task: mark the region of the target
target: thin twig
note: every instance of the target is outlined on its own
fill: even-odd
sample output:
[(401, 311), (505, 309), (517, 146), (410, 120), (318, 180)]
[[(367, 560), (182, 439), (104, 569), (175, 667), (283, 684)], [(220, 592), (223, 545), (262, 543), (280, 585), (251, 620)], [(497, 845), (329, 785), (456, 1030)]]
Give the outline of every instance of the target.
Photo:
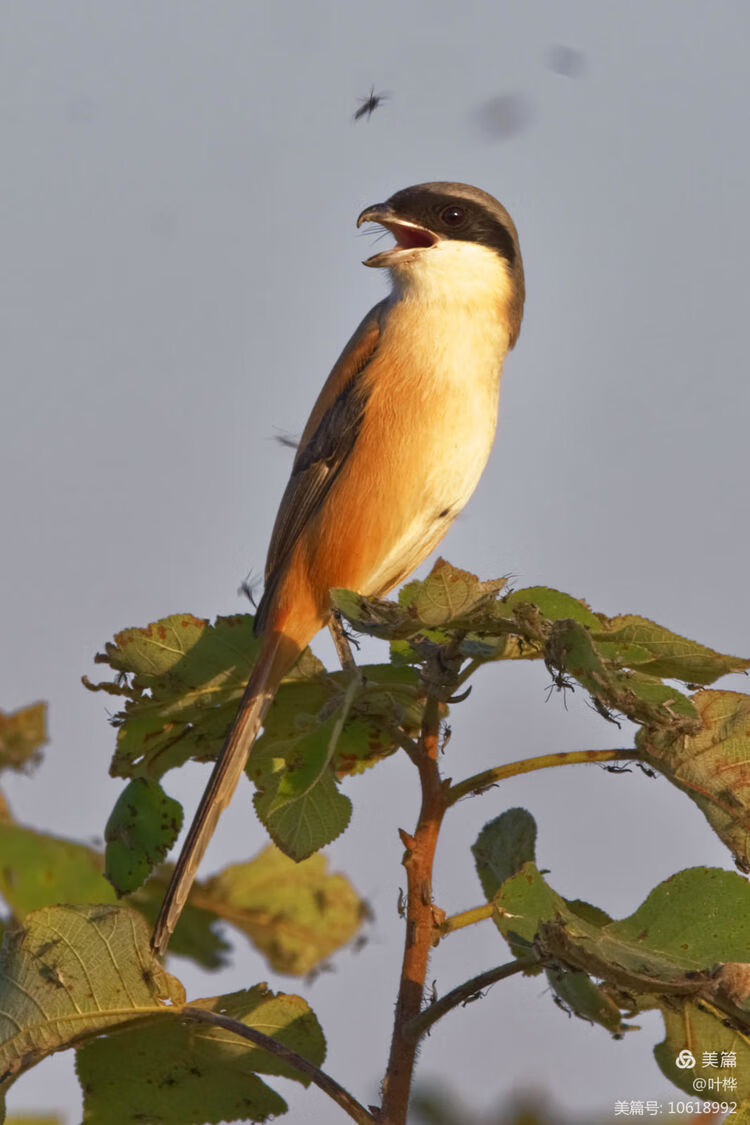
[(421, 751), (418, 743), (409, 737), (401, 728), (394, 724), (388, 724), (385, 728), (385, 732), (405, 751), (415, 765), (418, 767)]
[(469, 794), (478, 793), (504, 779), (541, 769), (580, 763), (598, 763), (619, 760), (638, 760), (642, 756), (634, 749), (612, 749), (610, 750), (597, 750), (562, 752), (516, 761), (484, 771), (455, 784), (448, 790), (447, 801), (449, 807)]
[(338, 610), (334, 610), (329, 621), (329, 630), (343, 670), (360, 676), (352, 651), (351, 646), (345, 632), (340, 612)]
[(186, 1005), (180, 1013), (182, 1018), (190, 1022), (197, 1022), (224, 1029), (246, 1039), (284, 1061), (294, 1069), (307, 1077), (337, 1103), (350, 1117), (361, 1125), (371, 1125), (376, 1120), (371, 1113), (331, 1077), (297, 1053), (279, 1041), (235, 1019), (209, 1010)]
[(406, 1036), (417, 1042), (432, 1025), (449, 1011), (461, 1004), (467, 1003), (485, 988), (496, 982), (528, 969), (538, 966), (539, 960), (535, 956), (513, 961), (486, 971), (465, 982), (437, 1000), (408, 1023), (404, 1030)]

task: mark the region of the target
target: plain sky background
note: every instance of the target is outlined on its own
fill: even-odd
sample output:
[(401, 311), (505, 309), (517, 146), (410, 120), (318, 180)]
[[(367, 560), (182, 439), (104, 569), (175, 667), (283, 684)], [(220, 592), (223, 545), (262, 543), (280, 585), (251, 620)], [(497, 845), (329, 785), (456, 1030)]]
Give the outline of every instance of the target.
[[(750, 146), (750, 6), (743, 0), (369, 2), (1, 1), (0, 6), (0, 275), (2, 590), (1, 708), (9, 711), (42, 697), (50, 701), (51, 742), (38, 775), (3, 780), (17, 819), (82, 840), (99, 837), (121, 786), (106, 775), (114, 741), (105, 699), (80, 687), (95, 652), (119, 629), (183, 610), (209, 617), (248, 608), (235, 592), (249, 570), (258, 576), (292, 456), (273, 435), (300, 432), (317, 391), (354, 325), (384, 293), (385, 275), (359, 266), (374, 242), (354, 229), (358, 211), (409, 184), (436, 179), (472, 182), (502, 199), (518, 225), (529, 293), (521, 338), (504, 371), (498, 441), (477, 493), (442, 545), (446, 558), (485, 577), (513, 573), (517, 586), (542, 583), (585, 597), (599, 612), (639, 612), (722, 651), (749, 655), (747, 478)], [(664, 781), (575, 766), (516, 779), (450, 813), (439, 850), (434, 891), (450, 914), (482, 900), (469, 849), (483, 823), (511, 805), (525, 805), (539, 821), (538, 856), (556, 890), (625, 917), (660, 880), (691, 864), (733, 864), (695, 806)], [(397, 826), (414, 827), (418, 796), (413, 766), (400, 755), (344, 787), (355, 803), (353, 824), (328, 852), (376, 911), (366, 950), (342, 953), (312, 986), (273, 975), (240, 936), (232, 969), (215, 976), (170, 960), (194, 998), (259, 981), (307, 995), (329, 1038), (327, 1069), (365, 1103), (375, 1101), (386, 1059), (403, 937), (395, 905), (402, 874)], [(653, 1014), (621, 1043), (558, 1010), (538, 979), (513, 979), (438, 1024), (420, 1052), (419, 1082), (444, 1082), (472, 1108), (489, 1112), (515, 1090), (542, 1090), (578, 1122), (588, 1111), (612, 1112), (614, 1099), (675, 1097), (650, 1054), (663, 1026)], [(606, 725), (580, 696), (545, 698), (549, 678), (540, 665), (486, 668), (468, 703), (455, 709), (446, 771), (457, 779), (495, 764), (548, 751), (631, 745), (631, 732)], [(443, 942), (429, 969), (440, 993), (508, 956), (489, 921)], [(13, 1088), (10, 1108), (66, 1108), (70, 1125), (80, 1117), (71, 1053), (44, 1062)], [(266, 843), (243, 784), (205, 860), (203, 874), (250, 855)], [(295, 1121), (325, 1124), (339, 1118), (326, 1098), (279, 1081)], [(192, 813), (209, 768), (194, 765), (165, 780)], [(391, 95), (369, 120), (351, 121), (370, 85)]]

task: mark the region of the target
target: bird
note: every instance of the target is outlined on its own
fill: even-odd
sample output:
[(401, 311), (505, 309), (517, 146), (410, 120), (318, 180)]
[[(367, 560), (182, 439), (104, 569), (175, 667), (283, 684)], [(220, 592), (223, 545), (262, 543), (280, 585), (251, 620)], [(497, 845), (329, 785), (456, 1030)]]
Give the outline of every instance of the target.
[(396, 244), (365, 259), (364, 266), (388, 270), (391, 291), (366, 314), (333, 367), (304, 428), (272, 532), (265, 570), (265, 587), (253, 624), (260, 641), (258, 657), (176, 864), (154, 928), (151, 948), (163, 956), (222, 810), (229, 804), (279, 684), (307, 645), (332, 616), (329, 591), (337, 586), (380, 598), (404, 580), (435, 548), (472, 494), (487, 462), (496, 431), (500, 375), (506, 355), (519, 338), (525, 298), (524, 272), (516, 227), (506, 208), (489, 193), (459, 182), (428, 182), (403, 189), (360, 212), (356, 225), (377, 224), (393, 236)]

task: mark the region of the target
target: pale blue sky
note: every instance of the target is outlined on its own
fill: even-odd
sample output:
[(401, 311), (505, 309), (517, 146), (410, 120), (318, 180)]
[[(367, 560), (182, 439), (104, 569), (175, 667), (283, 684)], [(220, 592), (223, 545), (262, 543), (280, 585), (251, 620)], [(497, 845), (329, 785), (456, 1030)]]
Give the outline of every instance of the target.
[[(357, 320), (383, 293), (384, 277), (359, 266), (372, 244), (353, 225), (360, 209), (411, 183), (434, 179), (472, 182), (503, 200), (519, 227), (529, 295), (520, 342), (505, 367), (497, 445), (477, 494), (442, 546), (447, 558), (486, 577), (512, 572), (519, 585), (546, 583), (586, 598), (600, 612), (639, 612), (724, 651), (750, 655), (747, 596), (748, 255), (750, 7), (741, 0), (590, 2), (259, 2), (5, 0), (0, 5), (0, 124), (3, 152), (0, 226), (3, 437), (0, 447), (3, 633), (0, 708), (48, 698), (53, 740), (37, 778), (10, 778), (6, 788), (18, 819), (83, 839), (99, 836), (120, 786), (106, 777), (113, 739), (104, 701), (79, 686), (94, 654), (117, 629), (182, 610), (208, 616), (244, 609), (236, 588), (250, 569), (258, 575), (292, 455), (272, 437), (301, 430), (316, 391)], [(457, 808), (446, 824), (434, 885), (438, 903), (452, 913), (480, 902), (469, 848), (482, 824), (510, 805), (526, 805), (539, 820), (539, 858), (557, 891), (628, 915), (658, 881), (693, 863), (732, 864), (694, 805), (663, 782), (590, 768), (523, 777)], [(513, 979), (437, 1026), (421, 1052), (419, 1079), (449, 1079), (471, 1107), (490, 1108), (515, 1089), (540, 1088), (573, 1112), (611, 1110), (615, 1099), (668, 1096), (670, 1089), (650, 1055), (662, 1029), (655, 1015), (621, 1043), (555, 1009), (539, 980)], [(403, 933), (396, 909), (401, 849), (395, 828), (414, 825), (417, 795), (412, 765), (396, 758), (345, 788), (356, 804), (353, 825), (329, 853), (376, 909), (372, 944), (305, 989), (330, 1041), (326, 1067), (364, 1102), (375, 1101), (387, 1050)], [(546, 751), (629, 744), (575, 697), (545, 701), (545, 670), (522, 665), (485, 670), (468, 704), (455, 710), (447, 770), (457, 778), (491, 765)], [(508, 956), (490, 922), (446, 941), (431, 965), (440, 992)], [(80, 1105), (69, 1054), (43, 1064), (14, 1088), (10, 1108), (66, 1106), (73, 1125)], [(245, 788), (239, 792), (204, 862), (207, 873), (265, 843)], [(192, 995), (211, 995), (270, 977), (263, 963), (240, 941), (234, 967), (219, 978), (173, 962)], [(523, 100), (526, 128), (504, 139), (483, 129), (482, 105), (508, 94)], [(333, 1118), (324, 1096), (285, 1088), (296, 1121), (326, 1124)], [(555, 43), (584, 53), (581, 77), (563, 77), (547, 65)], [(193, 809), (207, 771), (197, 765), (166, 782)], [(353, 124), (352, 113), (372, 84), (392, 96), (369, 120)], [(271, 986), (295, 991), (296, 981), (270, 976)]]

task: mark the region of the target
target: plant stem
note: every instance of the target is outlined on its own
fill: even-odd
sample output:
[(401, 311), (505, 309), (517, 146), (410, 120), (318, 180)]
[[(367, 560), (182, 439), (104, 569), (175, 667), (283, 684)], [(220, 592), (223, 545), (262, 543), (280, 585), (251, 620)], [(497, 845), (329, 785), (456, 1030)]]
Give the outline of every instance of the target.
[(407, 875), (406, 935), (399, 992), (396, 1005), (391, 1051), (383, 1086), (383, 1104), (378, 1120), (383, 1125), (405, 1125), (417, 1044), (417, 1040), (406, 1034), (406, 1026), (421, 1012), (428, 961), (437, 920), (432, 900), (432, 869), (439, 830), (447, 805), (447, 784), (442, 781), (438, 767), (440, 717), (438, 700), (429, 695), (426, 702), (416, 764), (419, 771), (422, 793), (421, 810), (413, 837), (401, 830), (400, 834), (406, 848), (403, 860)]
[(495, 910), (494, 903), (489, 902), (463, 912), (457, 913), (445, 919), (439, 927), (441, 937), (469, 925), (491, 917)]
[(375, 1120), (372, 1114), (332, 1078), (313, 1064), (279, 1041), (239, 1021), (207, 1009), (190, 1006), (185, 1006), (180, 1013), (182, 1018), (190, 1022), (198, 1022), (224, 1029), (244, 1038), (286, 1062), (290, 1066), (307, 1077), (334, 1100), (359, 1125), (371, 1125)]
[(434, 1023), (448, 1012), (460, 1004), (466, 1004), (485, 988), (496, 982), (528, 969), (538, 966), (539, 960), (535, 956), (513, 961), (486, 971), (458, 986), (424, 1010), (404, 1028), (405, 1035), (417, 1042)]
[(469, 794), (477, 793), (504, 779), (540, 769), (579, 763), (597, 763), (620, 760), (639, 760), (641, 756), (635, 749), (612, 749), (604, 750), (573, 751), (550, 754), (522, 760), (496, 767), (475, 775), (453, 785), (447, 793), (447, 802), (450, 806)]

